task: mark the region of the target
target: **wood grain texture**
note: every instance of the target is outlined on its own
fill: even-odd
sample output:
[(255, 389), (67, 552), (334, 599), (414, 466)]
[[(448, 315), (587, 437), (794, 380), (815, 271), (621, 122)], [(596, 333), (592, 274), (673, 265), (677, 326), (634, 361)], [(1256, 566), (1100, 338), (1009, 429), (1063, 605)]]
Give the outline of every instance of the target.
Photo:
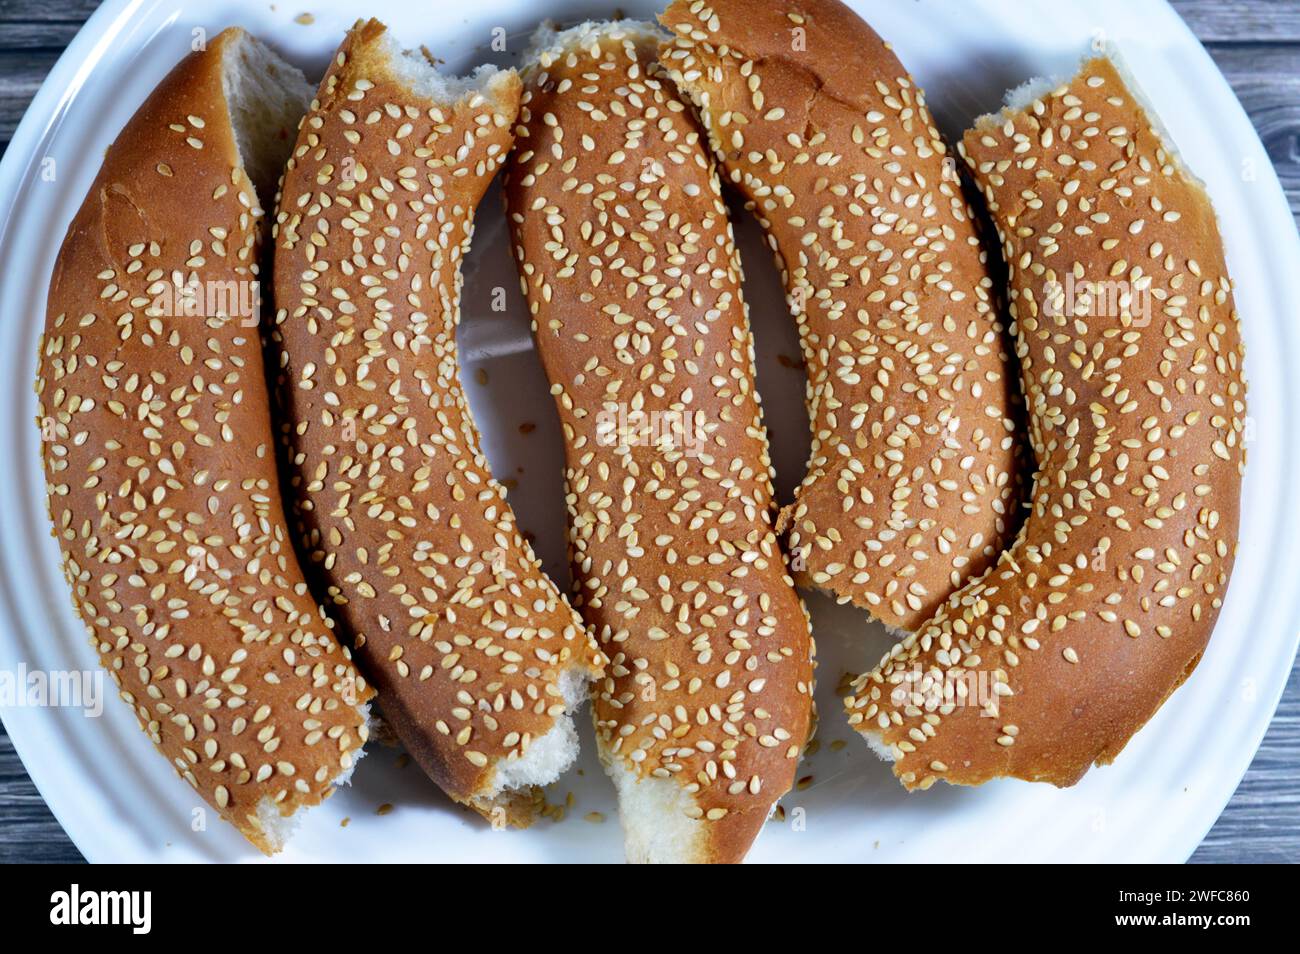
[(99, 0), (12, 0), (0, 0), (0, 24), (12, 22), (17, 23), (70, 23), (81, 24), (99, 7)]
[[(1175, 7), (1206, 46), (1250, 116), (1280, 177), (1293, 213), (1300, 221), (1300, 3), (1295, 0), (1172, 0)], [(1195, 862), (1294, 862), (1300, 859), (1300, 664), (1292, 672), (1288, 687), (1265, 739), (1232, 800), (1191, 859)], [(0, 150), (6, 147), (33, 94), (79, 26), (96, 9), (98, 0), (0, 0)], [(62, 831), (29, 780), (6, 735), (0, 727), (0, 863), (18, 861), (77, 861), (82, 857)]]
[(76, 862), (84, 859), (50, 812), (29, 778), (8, 737), (0, 725), (0, 863), (29, 862)]
[(1267, 43), (1300, 42), (1300, 5), (1293, 0), (1173, 0), (1173, 5), (1202, 42), (1207, 44), (1225, 41), (1242, 41)]

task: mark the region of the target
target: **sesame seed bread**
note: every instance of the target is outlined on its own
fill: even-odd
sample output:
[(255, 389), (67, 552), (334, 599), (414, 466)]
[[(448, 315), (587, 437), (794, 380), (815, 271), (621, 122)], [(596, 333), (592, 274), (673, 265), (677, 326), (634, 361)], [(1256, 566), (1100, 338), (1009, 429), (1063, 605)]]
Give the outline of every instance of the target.
[(367, 738), (366, 702), (373, 694), (307, 589), (283, 517), (256, 312), (236, 312), (229, 297), (211, 311), (201, 290), (189, 304), (181, 289), (246, 288), (257, 280), (262, 210), (250, 176), (279, 168), (311, 91), (301, 74), (240, 29), (229, 29), (175, 66), (121, 131), (63, 241), (51, 283), (36, 386), (50, 511), (75, 604), (106, 667), (151, 740), (202, 798), (264, 853), (280, 849), (299, 810), (318, 804), (349, 774)]
[[(1242, 340), (1213, 209), (1202, 187), (1186, 171), (1113, 62), (1099, 56), (1085, 62), (1077, 74), (967, 131), (961, 149), (987, 199), (1010, 271), (1010, 305), (1037, 464), (1030, 513), (1014, 544), (983, 579), (968, 584), (919, 633), (899, 644), (877, 669), (857, 679), (846, 702), (851, 724), (887, 751), (904, 786), (924, 789), (937, 779), (975, 785), (999, 776), (1072, 785), (1094, 764), (1108, 764), (1198, 664), (1219, 613), (1235, 555), (1244, 453), (1245, 390)], [(1103, 305), (1101, 281), (1125, 286)], [(1070, 282), (1088, 283), (1090, 294), (1065, 297)]]
[(674, 35), (659, 54), (677, 86), (696, 106), (724, 174), (759, 220), (774, 251), (798, 327), (807, 370), (812, 447), (805, 478), (780, 516), (797, 582), (862, 607), (891, 629), (911, 632), (927, 620), (963, 582), (987, 569), (1014, 533), (1019, 495), (1013, 385), (986, 256), (956, 168), (916, 86), (886, 42), (837, 0), (786, 0), (757, 4), (739, 0), (676, 0), (659, 18)]
[(579, 618), (547, 576), (518, 528), (503, 487), (493, 479), (459, 379), (456, 342), (462, 259), (472, 237), (474, 210), (510, 147), (521, 85), (516, 74), (485, 69), (466, 80), (446, 80), (422, 57), (403, 54), (379, 22), (359, 21), (345, 39), (318, 90), (285, 171), (275, 224), (276, 353), (288, 476), (310, 573), (379, 692), (385, 718), (426, 773), (452, 798), (479, 811), (498, 825), (527, 825), (541, 801), (534, 787), (554, 780), (578, 754), (571, 714), (583, 700), (581, 685), (601, 672), (603, 659)]
[(516, 143), (507, 171), (505, 190), (516, 256), (539, 350), (566, 437), (566, 500), (575, 604), (611, 661), (592, 695), (600, 754), (617, 789), (628, 860), (638, 862), (736, 862), (742, 859), (776, 802), (790, 787), (811, 726), (813, 645), (806, 615), (778, 545), (767, 435), (755, 386), (753, 343), (741, 290), (741, 268), (715, 171), (692, 117), (654, 62), (662, 34), (650, 24), (622, 21), (543, 33), (527, 66)]

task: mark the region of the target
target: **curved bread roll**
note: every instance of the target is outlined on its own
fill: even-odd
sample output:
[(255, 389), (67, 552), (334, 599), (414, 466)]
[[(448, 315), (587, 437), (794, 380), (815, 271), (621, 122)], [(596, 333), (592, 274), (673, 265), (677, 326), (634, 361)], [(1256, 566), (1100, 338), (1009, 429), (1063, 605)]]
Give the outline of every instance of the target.
[(741, 295), (741, 270), (716, 176), (689, 113), (656, 71), (655, 51), (660, 35), (645, 23), (586, 25), (543, 39), (544, 48), (530, 65), (506, 191), (517, 256), (535, 334), (566, 436), (566, 484), (576, 605), (595, 632), (611, 662), (593, 697), (600, 752), (617, 787), (630, 861), (739, 861), (779, 797), (788, 790), (809, 731), (812, 699), (812, 646), (806, 615), (789, 579), (771, 522), (774, 507), (767, 439), (754, 382), (753, 344)]
[(359, 22), (343, 43), (304, 121), (283, 182), (276, 224), (276, 329), (291, 483), (297, 494), (304, 546), (322, 586), (380, 692), (385, 717), (424, 770), (453, 798), (502, 823), (527, 825), (541, 800), (535, 786), (554, 780), (576, 756), (577, 741), (571, 715), (603, 661), (592, 640), (521, 536), (501, 485), (492, 478), (459, 380), (455, 334), (459, 316), (460, 262), (471, 239), (474, 209), (510, 147), (520, 88), (517, 75), (485, 68), (468, 80), (444, 80), (427, 62), (401, 53), (378, 21)]
[(120, 132), (64, 241), (52, 279), (37, 382), (50, 509), (74, 600), (102, 660), (153, 742), (203, 798), (263, 852), (281, 848), (295, 811), (317, 804), (348, 776), (366, 738), (365, 700), (372, 695), (307, 590), (284, 524), (258, 329), (257, 284), (261, 207), (249, 176), (270, 187), (311, 91), (300, 74), (242, 31), (231, 28), (179, 63)]
[(1030, 515), (1017, 540), (988, 575), (955, 595), (934, 621), (898, 646), (877, 670), (859, 679), (847, 704), (852, 723), (896, 760), (895, 771), (909, 789), (939, 780), (974, 785), (1002, 775), (1069, 786), (1094, 763), (1109, 763), (1199, 662), (1219, 611), (1234, 560), (1243, 467), (1243, 347), (1215, 218), (1208, 196), (1182, 165), (1109, 59), (1090, 59), (1076, 76), (1018, 108), (985, 118), (965, 136), (963, 150), (993, 212), (1011, 272), (1011, 307), (1037, 465)]
[(725, 174), (757, 216), (774, 250), (798, 326), (807, 371), (812, 448), (806, 476), (781, 518), (797, 581), (863, 607), (888, 626), (911, 632), (929, 618), (953, 590), (990, 566), (1015, 529), (1017, 448), (1010, 408), (1014, 392), (986, 259), (955, 169), (918, 89), (890, 49), (867, 24), (837, 0), (795, 0), (757, 4), (736, 0), (677, 0), (659, 18), (676, 36), (660, 53), (676, 85), (695, 103)]

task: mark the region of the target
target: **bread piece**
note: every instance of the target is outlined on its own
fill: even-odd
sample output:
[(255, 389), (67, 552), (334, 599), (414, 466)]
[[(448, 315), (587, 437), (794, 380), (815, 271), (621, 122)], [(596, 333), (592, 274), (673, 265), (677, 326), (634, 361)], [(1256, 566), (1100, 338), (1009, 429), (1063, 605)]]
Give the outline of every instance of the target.
[(454, 800), (470, 805), (498, 824), (527, 825), (539, 803), (535, 787), (552, 781), (575, 759), (578, 744), (571, 716), (603, 661), (593, 641), (520, 534), (502, 486), (493, 479), (459, 381), (456, 341), (463, 256), (471, 239), (474, 210), (511, 144), (520, 87), (517, 75), (484, 67), (468, 79), (443, 78), (422, 57), (403, 54), (378, 21), (359, 21), (342, 44), (301, 127), (284, 179), (275, 232), (276, 345), (289, 464), (303, 540), (316, 579), (379, 691), (385, 717), (420, 765)]
[(283, 518), (258, 330), (257, 289), (261, 207), (249, 173), (272, 182), (311, 92), (302, 75), (240, 29), (228, 29), (174, 68), (120, 132), (64, 240), (52, 279), (36, 384), (50, 509), (75, 604), (104, 663), (153, 742), (200, 795), (264, 853), (280, 849), (300, 810), (317, 804), (349, 775), (367, 737), (366, 701), (372, 693), (306, 588)]
[(716, 175), (692, 118), (654, 62), (661, 34), (648, 24), (619, 21), (542, 34), (528, 65), (516, 145), (507, 174), (506, 193), (517, 258), (539, 350), (566, 437), (566, 490), (575, 602), (611, 661), (593, 696), (599, 749), (618, 791), (628, 859), (658, 862), (728, 862), (741, 860), (777, 799), (790, 788), (809, 730), (812, 702), (812, 644), (805, 612), (789, 578), (773, 529), (774, 506), (767, 438), (754, 381), (753, 343), (741, 294), (741, 269)]
[(797, 582), (865, 608), (886, 626), (909, 632), (925, 622), (962, 583), (986, 569), (1013, 535), (1017, 521), (1016, 438), (1011, 409), (1014, 391), (987, 263), (957, 172), (919, 90), (887, 44), (848, 8), (835, 0), (789, 0), (759, 4), (737, 0), (677, 0), (659, 18), (675, 35), (660, 54), (678, 87), (695, 103), (726, 178), (740, 191), (774, 248), (798, 327), (807, 370), (812, 446), (806, 476), (780, 517)]
[(1226, 590), (1235, 553), (1244, 452), (1243, 345), (1210, 198), (1179, 160), (1109, 58), (1087, 60), (1076, 77), (1022, 97), (1023, 105), (983, 119), (965, 137), (962, 150), (986, 196), (1010, 270), (1010, 302), (1037, 466), (1030, 514), (1015, 543), (987, 576), (957, 593), (933, 621), (857, 682), (847, 703), (851, 723), (891, 757), (904, 786), (923, 789), (937, 779), (970, 785), (1005, 776), (1070, 786), (1093, 764), (1108, 764), (1194, 668), (1205, 649)]

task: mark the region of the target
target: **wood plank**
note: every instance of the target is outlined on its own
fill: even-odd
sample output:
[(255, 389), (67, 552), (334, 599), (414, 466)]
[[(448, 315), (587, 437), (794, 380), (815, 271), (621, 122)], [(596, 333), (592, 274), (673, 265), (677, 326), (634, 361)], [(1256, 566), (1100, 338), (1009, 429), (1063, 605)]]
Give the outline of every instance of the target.
[(1287, 196), (1293, 214), (1300, 222), (1300, 43), (1273, 46), (1233, 43), (1207, 43), (1207, 49), (1232, 87), (1235, 94), (1250, 118), (1274, 165)]
[(46, 49), (60, 52), (68, 45), (82, 26), (82, 21), (62, 21), (50, 23), (36, 23), (25, 21), (10, 23), (0, 18), (0, 50)]
[(55, 3), (48, 0), (0, 0), (0, 23), (11, 22), (40, 22), (44, 23), (69, 22), (83, 23), (98, 7), (101, 0), (59, 0)]
[(80, 853), (66, 836), (29, 779), (7, 735), (0, 725), (0, 864), (19, 862), (77, 862), (83, 860)]
[(1218, 41), (1300, 42), (1300, 5), (1293, 0), (1171, 0), (1173, 6), (1203, 43)]
[(0, 51), (0, 154), (6, 149), (17, 125), (31, 100), (59, 57), (60, 50), (47, 50)]
[(1300, 667), (1298, 663), (1266, 737), (1255, 757), (1249, 770), (1221, 817), (1190, 860), (1195, 863), (1226, 863), (1255, 862), (1300, 863), (1300, 681)]
[(1300, 41), (1267, 44), (1232, 42), (1206, 42), (1205, 47), (1230, 83), (1268, 82), (1281, 91), (1294, 91), (1300, 88), (1300, 75), (1296, 71), (1300, 66)]

